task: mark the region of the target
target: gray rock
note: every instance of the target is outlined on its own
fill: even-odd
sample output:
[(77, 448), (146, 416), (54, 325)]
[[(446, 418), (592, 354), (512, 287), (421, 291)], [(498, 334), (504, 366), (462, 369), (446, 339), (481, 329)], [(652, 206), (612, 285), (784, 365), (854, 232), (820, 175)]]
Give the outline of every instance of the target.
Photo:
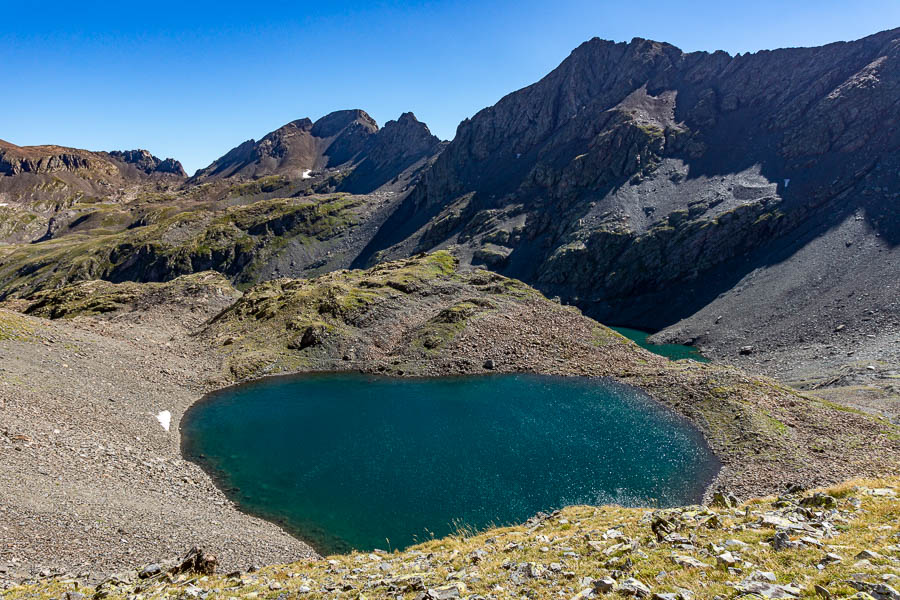
[(876, 600), (900, 600), (900, 593), (892, 587), (886, 584), (880, 583), (876, 584), (860, 581), (851, 580), (846, 582), (851, 587), (861, 592), (865, 592), (871, 596)]
[(798, 588), (791, 586), (756, 581), (758, 582), (751, 582), (746, 585), (742, 584), (739, 589), (746, 594), (755, 594), (775, 600), (789, 598), (795, 598), (800, 596), (801, 592)]
[(144, 579), (157, 575), (161, 573), (162, 569), (161, 565), (155, 563), (145, 566), (138, 574), (139, 578)]
[(421, 592), (416, 596), (416, 600), (452, 600), (460, 598), (460, 593), (459, 588), (455, 585), (450, 585), (434, 588), (429, 588), (426, 592)]
[(640, 598), (645, 598), (651, 596), (651, 589), (635, 578), (628, 578), (614, 589), (619, 595), (632, 596)]
[(598, 579), (592, 581), (592, 589), (600, 593), (609, 593), (615, 588), (616, 584), (615, 580), (608, 576)]
[(727, 551), (722, 553), (717, 556), (717, 563), (721, 566), (727, 568), (736, 566), (739, 562), (737, 558), (730, 552)]
[(676, 564), (683, 567), (702, 569), (707, 569), (711, 567), (711, 565), (689, 556), (683, 555), (675, 555), (670, 559)]
[(818, 507), (828, 509), (832, 509), (837, 507), (838, 503), (837, 499), (830, 495), (821, 492), (817, 492), (812, 496), (804, 498), (800, 500), (800, 505), (806, 507)]

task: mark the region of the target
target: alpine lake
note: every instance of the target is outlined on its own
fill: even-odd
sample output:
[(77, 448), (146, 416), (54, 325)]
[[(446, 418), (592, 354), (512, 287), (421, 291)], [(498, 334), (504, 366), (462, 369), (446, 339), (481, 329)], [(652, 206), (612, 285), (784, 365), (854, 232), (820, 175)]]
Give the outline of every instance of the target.
[(573, 504), (615, 504), (665, 507), (697, 502), (720, 466), (696, 428), (637, 389), (603, 379), (512, 374), (435, 378), (392, 378), (351, 373), (330, 373), (269, 378), (212, 393), (189, 410), (180, 424), (184, 456), (202, 465), (242, 510), (277, 523), (324, 554), (361, 550), (400, 548), (452, 533), (523, 522), (537, 513)]

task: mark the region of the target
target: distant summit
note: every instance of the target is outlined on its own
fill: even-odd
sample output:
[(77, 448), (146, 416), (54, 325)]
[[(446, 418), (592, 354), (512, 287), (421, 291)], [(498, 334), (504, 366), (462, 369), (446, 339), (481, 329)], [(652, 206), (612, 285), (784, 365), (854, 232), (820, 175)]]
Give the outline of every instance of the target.
[(412, 113), (406, 113), (397, 121), (390, 121), (382, 131), (372, 117), (361, 109), (334, 111), (314, 122), (307, 118), (295, 120), (268, 134), (258, 141), (251, 139), (231, 150), (206, 168), (198, 171), (191, 179), (191, 183), (227, 178), (252, 179), (272, 175), (282, 175), (293, 178), (313, 172), (344, 167), (349, 171), (354, 170), (345, 186), (361, 193), (370, 191), (395, 177), (416, 162), (437, 152), (441, 141), (431, 134), (426, 125), (416, 120)]
[(146, 150), (131, 150), (127, 151), (112, 151), (108, 154), (113, 158), (132, 165), (147, 174), (154, 173), (163, 173), (175, 175), (181, 177), (186, 177), (187, 175), (180, 162), (171, 158), (167, 158), (162, 160), (151, 154)]

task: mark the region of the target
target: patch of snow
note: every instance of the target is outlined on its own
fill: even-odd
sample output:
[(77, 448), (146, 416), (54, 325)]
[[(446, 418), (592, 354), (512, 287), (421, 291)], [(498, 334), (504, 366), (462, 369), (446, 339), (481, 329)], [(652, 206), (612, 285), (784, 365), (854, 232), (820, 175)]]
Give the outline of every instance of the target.
[(790, 178), (786, 178), (785, 180), (784, 178), (784, 185), (786, 189), (788, 187), (790, 182)]
[(156, 415), (158, 421), (164, 430), (168, 432), (170, 428), (172, 414), (169, 410), (164, 410)]
[(10, 205), (7, 203), (0, 203), (0, 207), (5, 207)]
[(311, 174), (311, 170), (307, 169), (302, 172), (301, 177), (303, 179), (308, 179), (312, 177)]

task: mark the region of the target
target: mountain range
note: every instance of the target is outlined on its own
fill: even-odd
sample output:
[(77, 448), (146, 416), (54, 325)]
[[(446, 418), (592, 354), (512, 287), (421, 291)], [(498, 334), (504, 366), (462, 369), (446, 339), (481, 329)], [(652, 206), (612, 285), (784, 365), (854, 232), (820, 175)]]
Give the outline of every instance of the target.
[(9, 300), (80, 279), (163, 281), (192, 272), (215, 268), (240, 286), (279, 276), (308, 277), (339, 268), (359, 268), (438, 249), (450, 249), (466, 264), (480, 265), (521, 280), (603, 322), (659, 331), (655, 339), (698, 345), (709, 354), (817, 386), (823, 365), (850, 383), (864, 376), (871, 361), (900, 362), (900, 28), (851, 42), (741, 54), (684, 52), (669, 44), (637, 38), (626, 44), (594, 39), (579, 46), (553, 72), (460, 123), (453, 141), (443, 143), (409, 112), (381, 127), (363, 110), (339, 110), (318, 120), (298, 119), (257, 140), (246, 140), (189, 178), (175, 159), (162, 160), (145, 151), (96, 152), (53, 146), (20, 147), (0, 140), (0, 297)]

